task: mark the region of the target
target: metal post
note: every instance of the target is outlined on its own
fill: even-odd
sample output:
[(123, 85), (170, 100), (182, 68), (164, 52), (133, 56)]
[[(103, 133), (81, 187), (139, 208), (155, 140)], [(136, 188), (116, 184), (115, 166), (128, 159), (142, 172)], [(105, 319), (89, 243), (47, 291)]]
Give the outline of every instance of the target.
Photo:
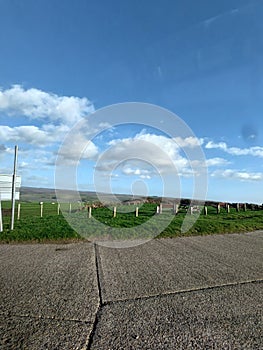
[(0, 200), (0, 232), (4, 231), (3, 230), (2, 214), (1, 201), (1, 197)]
[(13, 177), (12, 182), (12, 202), (11, 219), (11, 225), (10, 229), (12, 230), (14, 229), (14, 225), (15, 207), (15, 200), (16, 182), (16, 177), (17, 159), (18, 147), (16, 144), (15, 148), (14, 163)]

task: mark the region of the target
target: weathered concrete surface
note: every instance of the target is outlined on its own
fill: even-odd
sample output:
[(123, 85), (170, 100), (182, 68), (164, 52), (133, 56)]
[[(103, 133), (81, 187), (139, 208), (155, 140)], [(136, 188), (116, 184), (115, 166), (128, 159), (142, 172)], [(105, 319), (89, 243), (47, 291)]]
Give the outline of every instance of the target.
[(32, 350), (74, 349), (86, 349), (89, 335), (92, 327), (92, 323), (79, 322), (73, 321), (54, 320), (45, 318), (44, 319), (7, 315), (0, 314), (0, 348), (4, 350), (19, 349)]
[(246, 349), (257, 350), (262, 349), (262, 283), (222, 287), (213, 289), (191, 292), (119, 302), (104, 305), (99, 314), (97, 327), (91, 348), (93, 350), (109, 349), (113, 350), (122, 349), (149, 349), (153, 350), (172, 349), (190, 350), (195, 349), (215, 349), (219, 350), (226, 349)]
[(143, 245), (125, 249), (115, 249), (103, 247), (99, 247), (99, 271), (103, 302), (118, 300), (131, 299), (146, 296), (172, 293), (182, 290), (195, 289), (244, 281), (256, 280), (263, 278), (263, 265), (262, 261), (263, 245), (263, 231), (246, 234), (234, 234), (188, 237), (173, 239), (167, 239), (153, 240)]
[(246, 234), (238, 234), (154, 240), (134, 248), (118, 249), (108, 248), (87, 243), (37, 245), (0, 245), (0, 350), (22, 349), (70, 349), (205, 349), (261, 349), (262, 339), (262, 289), (263, 271), (262, 267), (263, 231)]
[(94, 245), (87, 243), (78, 243), (62, 245), (51, 244), (13, 245), (0, 245), (0, 314), (1, 318), (0, 325), (0, 349), (80, 349), (85, 345), (92, 329), (99, 301), (98, 294)]

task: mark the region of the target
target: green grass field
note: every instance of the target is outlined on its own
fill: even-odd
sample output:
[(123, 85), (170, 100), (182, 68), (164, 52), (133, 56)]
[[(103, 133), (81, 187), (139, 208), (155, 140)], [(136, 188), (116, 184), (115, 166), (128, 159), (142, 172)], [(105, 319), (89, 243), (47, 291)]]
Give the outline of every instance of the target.
[[(115, 219), (111, 210), (107, 208), (101, 208), (93, 209), (92, 214), (92, 218), (88, 220), (88, 211), (78, 211), (81, 205), (76, 203), (70, 207), (69, 203), (64, 204), (61, 208), (72, 224), (71, 226), (60, 212), (58, 216), (58, 203), (43, 203), (43, 217), (40, 217), (40, 204), (35, 202), (21, 202), (20, 220), (17, 219), (17, 204), (15, 215), (15, 225), (14, 230), (10, 230), (11, 202), (2, 202), (3, 222), (4, 230), (0, 234), (0, 242), (25, 241), (31, 241), (42, 242), (55, 240), (56, 241), (67, 241), (86, 238), (93, 238), (105, 235), (106, 239), (108, 233), (111, 228), (133, 228), (132, 237), (147, 236), (147, 230), (154, 229), (161, 232), (157, 237), (169, 237), (195, 235), (201, 235), (221, 233), (246, 232), (263, 229), (263, 210), (250, 210), (237, 212), (233, 207), (228, 214), (225, 209), (221, 209), (220, 214), (217, 214), (215, 207), (208, 207), (208, 216), (204, 215), (203, 211), (193, 226), (185, 233), (181, 233), (181, 227), (186, 215), (186, 210), (181, 207), (177, 216), (172, 216), (170, 209), (166, 210), (162, 215), (155, 215), (157, 205), (148, 203), (139, 208), (139, 216), (135, 217), (135, 207), (131, 206), (123, 206), (117, 208), (117, 215)], [(165, 221), (168, 215), (171, 219), (170, 223), (166, 228)], [(87, 227), (89, 227), (89, 235), (86, 234), (80, 235), (76, 232), (86, 232)], [(125, 238), (125, 236), (120, 235), (113, 238)], [(162, 230), (160, 225), (164, 225), (164, 229)], [(105, 224), (100, 227), (98, 223)]]

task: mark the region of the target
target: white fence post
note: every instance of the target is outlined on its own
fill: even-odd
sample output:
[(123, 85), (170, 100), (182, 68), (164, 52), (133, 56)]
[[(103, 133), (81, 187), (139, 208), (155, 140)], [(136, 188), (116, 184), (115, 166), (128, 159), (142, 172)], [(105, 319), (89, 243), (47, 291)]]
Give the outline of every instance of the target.
[(204, 206), (204, 215), (207, 216), (207, 206)]
[(17, 220), (20, 220), (20, 215), (21, 207), (21, 203), (18, 203), (18, 209), (17, 216)]
[(93, 207), (89, 206), (88, 211), (88, 218), (91, 218), (92, 214), (92, 208)]
[(71, 209), (72, 209), (71, 203), (69, 203), (69, 213), (71, 213)]
[(135, 216), (138, 217), (138, 212), (139, 208), (137, 206), (136, 209)]
[(173, 208), (174, 212), (175, 216), (177, 214), (179, 209), (179, 205), (175, 203), (174, 204)]
[(113, 216), (115, 219), (117, 212), (117, 210), (115, 206), (113, 212)]
[(3, 227), (2, 214), (1, 199), (0, 200), (0, 232), (4, 231), (3, 230)]
[(43, 202), (40, 202), (40, 216), (42, 219), (43, 215)]
[(60, 215), (60, 203), (58, 203), (57, 210), (57, 215)]

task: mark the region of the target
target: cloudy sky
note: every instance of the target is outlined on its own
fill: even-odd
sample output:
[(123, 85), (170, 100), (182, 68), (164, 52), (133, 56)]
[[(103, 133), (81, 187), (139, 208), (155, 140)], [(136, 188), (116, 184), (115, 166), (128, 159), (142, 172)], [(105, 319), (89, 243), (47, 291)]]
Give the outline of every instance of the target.
[[(162, 194), (164, 176), (171, 195), (192, 196), (194, 181), (203, 171), (207, 171), (207, 199), (263, 203), (263, 2), (259, 0), (161, 0), (116, 0), (110, 1), (77, 0), (0, 0), (0, 174), (12, 173), (14, 145), (19, 147), (18, 172), (22, 177), (22, 185), (26, 186), (55, 188), (54, 177), (58, 154), (60, 163), (77, 168), (77, 188), (87, 190), (102, 189), (122, 193)], [(118, 126), (113, 121), (113, 116), (108, 112), (102, 121), (97, 114), (101, 109), (111, 105), (127, 102), (139, 102), (157, 105), (177, 115), (192, 130), (192, 134), (185, 134), (160, 120), (160, 127), (154, 127), (143, 118), (141, 124), (135, 123), (128, 113), (123, 113)], [(196, 150), (202, 151), (205, 158), (197, 156)], [(99, 188), (94, 183), (100, 179)]]

